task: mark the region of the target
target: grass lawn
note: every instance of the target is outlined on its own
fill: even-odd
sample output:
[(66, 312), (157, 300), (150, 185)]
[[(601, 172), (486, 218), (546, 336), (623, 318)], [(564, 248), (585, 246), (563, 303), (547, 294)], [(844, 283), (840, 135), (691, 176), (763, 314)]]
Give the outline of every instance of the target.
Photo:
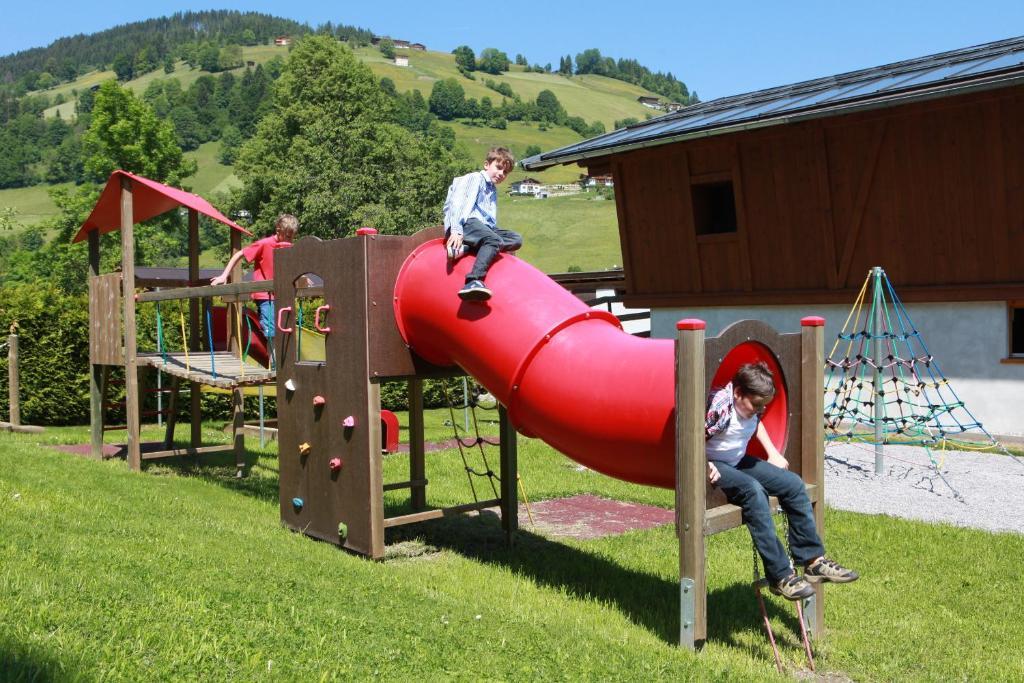
[(228, 191), (232, 187), (241, 184), (234, 172), (233, 167), (220, 163), (219, 158), (221, 143), (219, 140), (205, 143), (195, 150), (187, 152), (183, 156), (196, 160), (198, 168), (197, 173), (184, 179), (184, 183), (190, 185), (195, 193), (206, 198), (212, 198), (215, 194)]
[[(505, 130), (479, 126), (471, 126), (461, 122), (449, 122), (445, 124), (455, 130), (457, 145), (467, 152), (471, 158), (482, 165), (488, 150), (496, 146), (507, 146), (513, 153), (517, 161), (526, 157), (525, 150), (531, 145), (538, 145), (544, 152), (577, 142), (583, 138), (567, 127), (554, 127), (541, 131), (536, 123), (524, 122), (510, 122)], [(499, 190), (503, 192), (507, 191), (511, 184), (529, 176), (546, 184), (557, 183), (569, 183), (577, 181), (584, 169), (574, 165), (558, 166), (539, 172), (526, 172), (517, 165)]]
[(49, 189), (57, 187), (71, 187), (73, 182), (59, 185), (39, 185), (21, 188), (0, 189), (0, 207), (13, 207), (17, 212), (17, 221), (27, 226), (39, 223), (49, 218), (57, 213), (57, 208), (49, 194)]
[[(234, 480), (230, 464), (150, 466), (145, 474), (129, 473), (122, 461), (95, 462), (46, 449), (48, 443), (87, 441), (86, 428), (63, 428), (36, 435), (0, 434), (0, 666), (4, 680), (283, 680), (389, 678), (778, 680), (749, 585), (751, 550), (745, 529), (734, 530), (708, 539), (709, 641), (700, 654), (676, 649), (678, 593), (676, 547), (671, 526), (594, 540), (553, 540), (530, 532), (527, 519), (513, 549), (505, 546), (497, 519), (487, 515), (402, 528), (389, 536), (389, 559), (375, 564), (280, 527), (274, 450), (249, 450), (254, 465), (248, 479)], [(1021, 567), (1024, 538), (828, 510), (827, 539), (836, 556), (863, 571), (861, 582), (827, 589), (825, 639), (816, 645), (818, 669), (829, 680), (1022, 680)], [(532, 501), (586, 492), (670, 507), (672, 493), (618, 482), (577, 468), (538, 441), (520, 440), (520, 469)], [(431, 505), (445, 505), (470, 499), (457, 454), (447, 451), (428, 454)], [(792, 609), (772, 596), (769, 607), (789, 673), (798, 673), (804, 665)], [(396, 454), (384, 460), (387, 481), (407, 476), (408, 459)], [(444, 413), (431, 412), (427, 437), (442, 437)], [(219, 431), (207, 430), (208, 441), (226, 439)], [(389, 513), (401, 505), (389, 497)]]
[(570, 266), (577, 266), (584, 271), (601, 271), (622, 263), (615, 204), (614, 200), (594, 200), (594, 193), (536, 199), (528, 197), (510, 197), (503, 190), (499, 195), (499, 223), (524, 235), (524, 246), (517, 254), (546, 273), (566, 273)]

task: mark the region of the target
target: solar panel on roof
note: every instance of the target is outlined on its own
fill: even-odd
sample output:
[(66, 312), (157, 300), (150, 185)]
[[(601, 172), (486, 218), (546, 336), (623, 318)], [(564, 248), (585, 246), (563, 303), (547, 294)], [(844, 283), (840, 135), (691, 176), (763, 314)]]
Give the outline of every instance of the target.
[(524, 160), (525, 168), (545, 167), (569, 158), (576, 159), (589, 153), (606, 154), (618, 148), (659, 140), (667, 141), (687, 133), (701, 131), (707, 134), (744, 122), (799, 112), (806, 117), (819, 108), (823, 112), (848, 102), (869, 103), (874, 99), (887, 98), (898, 93), (926, 92), (931, 95), (945, 87), (953, 88), (1005, 72), (1024, 80), (1024, 38), (1015, 38), (903, 61), (887, 65), (724, 98), (696, 105), (629, 128), (593, 138)]

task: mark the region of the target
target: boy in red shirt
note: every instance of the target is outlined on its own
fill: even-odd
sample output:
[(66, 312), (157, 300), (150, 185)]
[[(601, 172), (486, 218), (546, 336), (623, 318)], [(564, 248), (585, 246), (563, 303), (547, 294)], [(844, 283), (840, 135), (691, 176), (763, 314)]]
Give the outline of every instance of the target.
[[(299, 226), (298, 218), (289, 214), (281, 214), (275, 222), (276, 234), (256, 241), (233, 255), (221, 275), (214, 277), (211, 281), (211, 285), (218, 285), (226, 283), (232, 270), (243, 256), (254, 266), (253, 281), (270, 281), (274, 280), (273, 256), (276, 249), (290, 247)], [(272, 340), (275, 334), (275, 306), (272, 292), (255, 292), (250, 296), (255, 302), (259, 311), (261, 326), (268, 341)]]

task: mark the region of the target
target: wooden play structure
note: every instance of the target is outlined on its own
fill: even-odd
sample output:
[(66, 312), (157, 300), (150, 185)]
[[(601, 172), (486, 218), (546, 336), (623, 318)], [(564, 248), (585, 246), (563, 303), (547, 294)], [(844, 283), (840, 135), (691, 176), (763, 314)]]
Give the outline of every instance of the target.
[[(765, 359), (775, 374), (777, 394), (762, 420), (780, 451), (790, 463), (790, 470), (800, 475), (806, 485), (819, 535), (824, 536), (824, 427), (822, 419), (823, 347), (824, 318), (808, 317), (801, 320), (801, 333), (780, 334), (761, 321), (747, 320), (732, 324), (716, 337), (705, 339), (705, 322), (691, 318), (677, 323), (676, 466), (676, 511), (680, 566), (680, 645), (692, 648), (707, 638), (706, 566), (705, 537), (743, 525), (740, 508), (726, 502), (723, 493), (707, 484), (704, 428), (706, 398), (712, 386), (724, 386), (742, 363)], [(821, 636), (824, 623), (823, 584), (813, 584), (816, 593), (802, 605), (812, 634)]]
[[(228, 301), (227, 321), (242, 320), (236, 308), (241, 297), (255, 291), (272, 291), (272, 282), (241, 282), (239, 266), (233, 274), (232, 283), (219, 286), (202, 286), (199, 268), (199, 217), (200, 213), (230, 228), (232, 253), (241, 248), (241, 236), (250, 234), (198, 196), (122, 171), (115, 171), (74, 241), (88, 240), (89, 258), (91, 453), (96, 459), (103, 456), (104, 430), (123, 428), (127, 430), (126, 458), (131, 469), (139, 470), (143, 460), (233, 451), (239, 475), (244, 469), (243, 398), (240, 388), (274, 381), (274, 371), (241, 359), (242, 325), (233, 326), (227, 350), (212, 349), (210, 299), (216, 295)], [(180, 208), (188, 210), (188, 272), (150, 282), (136, 277), (134, 224)], [(136, 306), (139, 302), (188, 301), (188, 341), (182, 350), (142, 353), (137, 346)], [(164, 441), (153, 444), (140, 443), (140, 406), (139, 369), (148, 366), (171, 376)], [(232, 391), (234, 438), (231, 446), (202, 446), (200, 391), (204, 385), (222, 387)], [(120, 426), (104, 424), (112, 368), (124, 369), (126, 425)], [(190, 446), (175, 449), (173, 441), (181, 383), (189, 385), (191, 423)], [(100, 273), (100, 234), (119, 230), (121, 239), (120, 271)], [(205, 335), (200, 313), (207, 311)], [(158, 291), (138, 291), (157, 286)]]
[[(461, 369), (436, 367), (416, 356), (405, 344), (396, 325), (392, 302), (397, 272), (413, 247), (440, 236), (440, 229), (425, 230), (412, 237), (388, 236), (361, 229), (357, 237), (327, 241), (307, 236), (274, 257), (279, 328), (276, 336), (280, 494), (281, 519), (288, 527), (376, 559), (383, 558), (385, 528), (498, 506), (505, 532), (510, 536), (518, 527), (516, 479), (516, 433), (503, 409), (500, 418), (500, 496), (444, 509), (427, 509), (422, 388), (423, 379), (462, 376)], [(397, 379), (408, 383), (410, 468), (408, 481), (384, 484), (382, 472), (382, 427), (379, 383)], [(316, 300), (315, 329), (325, 334), (324, 358), (306, 360), (298, 346), (296, 318), (304, 299)], [(384, 490), (409, 489), (412, 512), (385, 518)], [(324, 282), (322, 287), (301, 287), (306, 277)]]

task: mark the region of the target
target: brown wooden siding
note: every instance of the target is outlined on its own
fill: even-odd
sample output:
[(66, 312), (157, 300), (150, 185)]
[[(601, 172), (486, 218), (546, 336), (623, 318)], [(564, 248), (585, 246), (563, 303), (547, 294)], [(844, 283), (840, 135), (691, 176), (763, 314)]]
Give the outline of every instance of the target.
[[(1019, 123), (1024, 120), (1024, 88), (1016, 87), (628, 152), (608, 159), (615, 174), (622, 248), (632, 301), (658, 305), (710, 302), (781, 303), (807, 296), (807, 301), (845, 301), (850, 291), (857, 292), (871, 266), (882, 265), (898, 288), (911, 290), (915, 300), (941, 300), (962, 287), (958, 300), (989, 298), (996, 292), (1024, 297), (1024, 138)], [(738, 231), (732, 235), (696, 235), (689, 184), (731, 178), (736, 200)]]

